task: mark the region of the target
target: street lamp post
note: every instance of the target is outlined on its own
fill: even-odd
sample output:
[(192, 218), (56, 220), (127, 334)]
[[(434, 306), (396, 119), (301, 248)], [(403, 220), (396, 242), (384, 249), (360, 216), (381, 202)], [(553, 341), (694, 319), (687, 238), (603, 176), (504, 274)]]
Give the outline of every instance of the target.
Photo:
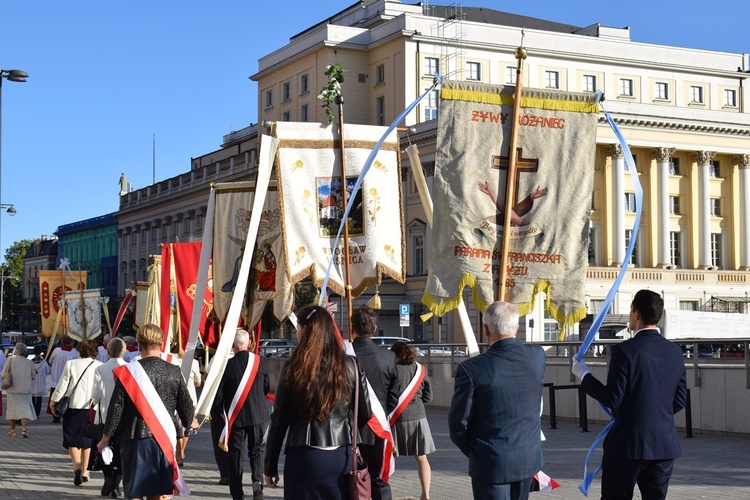
[[(9, 81), (22, 83), (27, 81), (28, 75), (25, 71), (17, 69), (5, 70), (0, 68), (0, 202), (2, 199), (2, 192), (1, 188), (2, 174), (2, 88), (3, 80), (6, 79)], [(14, 215), (16, 211), (12, 204), (0, 204), (0, 209), (7, 209), (7, 213)], [(1, 236), (0, 238), (0, 250), (2, 249)], [(0, 317), (2, 316), (0, 307)]]

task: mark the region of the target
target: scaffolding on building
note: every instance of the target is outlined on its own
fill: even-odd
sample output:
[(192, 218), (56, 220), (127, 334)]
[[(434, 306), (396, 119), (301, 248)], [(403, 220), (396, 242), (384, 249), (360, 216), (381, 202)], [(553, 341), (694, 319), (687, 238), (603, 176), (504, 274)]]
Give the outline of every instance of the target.
[(466, 35), (464, 23), (465, 17), (462, 5), (457, 3), (446, 6), (430, 6), (427, 2), (423, 2), (423, 14), (432, 17), (439, 17), (440, 21), (431, 28), (431, 34), (440, 40), (441, 51), (440, 64), (441, 76), (452, 79), (460, 79), (464, 69), (465, 46), (464, 42)]

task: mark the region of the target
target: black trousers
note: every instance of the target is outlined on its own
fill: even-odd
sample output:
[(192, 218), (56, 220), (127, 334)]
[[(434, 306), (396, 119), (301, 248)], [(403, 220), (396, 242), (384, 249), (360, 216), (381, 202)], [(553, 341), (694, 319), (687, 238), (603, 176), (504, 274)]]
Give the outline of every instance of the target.
[(260, 424), (246, 427), (232, 427), (229, 445), (229, 482), (230, 492), (233, 499), (240, 499), (244, 497), (243, 488), (243, 467), (242, 469), (243, 456), (242, 452), (245, 441), (247, 442), (248, 454), (250, 462), (252, 482), (256, 482), (263, 486), (263, 477), (264, 425)]
[(371, 494), (372, 500), (392, 500), (391, 488), (389, 484), (381, 479), (380, 472), (382, 466), (385, 441), (378, 439), (375, 444), (371, 445), (360, 444), (359, 449), (364, 461), (368, 464), (368, 468), (371, 478)]
[(674, 460), (638, 460), (612, 457), (605, 454), (602, 461), (602, 500), (609, 500), (632, 499), (635, 484), (638, 485), (643, 500), (661, 500), (667, 497), (668, 484), (672, 474)]
[(497, 484), (480, 482), (478, 479), (472, 478), (472, 486), (473, 498), (476, 500), (526, 500), (529, 498), (530, 488), (533, 481), (533, 476), (526, 479), (509, 483), (501, 483)]
[(218, 444), (221, 433), (224, 427), (224, 422), (223, 418), (212, 414), (212, 418), (210, 422), (211, 437), (214, 456), (217, 465), (220, 473), (220, 478), (229, 478), (229, 454), (219, 448)]

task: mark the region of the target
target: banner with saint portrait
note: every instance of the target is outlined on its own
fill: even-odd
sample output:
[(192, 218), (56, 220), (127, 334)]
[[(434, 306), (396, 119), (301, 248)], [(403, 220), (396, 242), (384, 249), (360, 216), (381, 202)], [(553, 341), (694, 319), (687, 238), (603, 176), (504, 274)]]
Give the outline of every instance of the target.
[[(464, 287), (472, 287), (475, 306), (481, 311), (497, 298), (501, 265), (507, 266), (506, 300), (518, 305), (522, 315), (531, 311), (537, 293), (546, 292), (546, 311), (563, 326), (570, 326), (585, 316), (584, 287), (587, 262), (587, 234), (591, 204), (598, 105), (595, 94), (531, 89), (523, 89), (519, 116), (513, 117), (514, 88), (465, 82), (444, 81), (442, 85), (434, 183), (434, 220), (430, 269), (423, 300), (433, 313), (441, 315), (457, 307)], [(512, 122), (517, 127), (516, 178), (508, 232), (504, 228), (506, 181), (509, 160)], [(503, 238), (510, 238), (507, 262), (501, 263)]]
[[(379, 285), (383, 274), (403, 283), (405, 279), (404, 239), (398, 135), (395, 131), (383, 142), (355, 197), (347, 222), (349, 238), (347, 251), (342, 241), (333, 248), (345, 208), (344, 195), (348, 201), (367, 158), (387, 128), (382, 127), (346, 124), (344, 135), (346, 181), (341, 180), (341, 153), (338, 131), (332, 126), (310, 123), (277, 122), (273, 131), (279, 142), (276, 165), (283, 235), (283, 245), (290, 281), (296, 283), (310, 275), (316, 287), (321, 287), (333, 259), (328, 285), (336, 294), (344, 295), (346, 286), (351, 285), (353, 298), (361, 295), (368, 286)], [(349, 284), (345, 278), (345, 260), (349, 261)]]

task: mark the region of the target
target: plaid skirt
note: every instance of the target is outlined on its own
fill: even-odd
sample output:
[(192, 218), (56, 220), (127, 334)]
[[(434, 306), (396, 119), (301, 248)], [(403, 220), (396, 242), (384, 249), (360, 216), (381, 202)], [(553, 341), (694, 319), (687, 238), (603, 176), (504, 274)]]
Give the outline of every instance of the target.
[(7, 405), (6, 420), (16, 420), (23, 419), (36, 420), (36, 412), (33, 406), (31, 394), (19, 393), (10, 393), (6, 391)]

